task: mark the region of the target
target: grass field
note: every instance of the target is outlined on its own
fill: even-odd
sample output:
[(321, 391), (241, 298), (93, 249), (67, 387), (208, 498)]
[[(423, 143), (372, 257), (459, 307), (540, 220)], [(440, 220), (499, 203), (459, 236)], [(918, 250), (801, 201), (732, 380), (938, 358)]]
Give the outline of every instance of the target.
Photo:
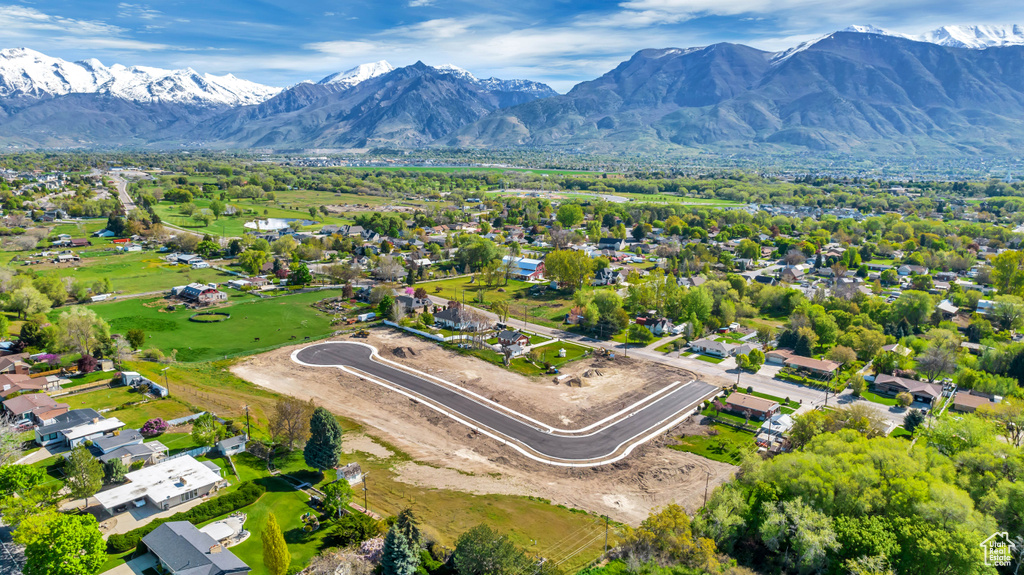
[[(541, 358), (538, 363), (542, 366), (546, 362), (556, 367), (560, 367), (582, 358), (591, 350), (586, 347), (569, 342), (556, 342), (537, 348), (541, 354)], [(538, 376), (545, 374), (545, 369), (534, 364), (525, 356), (512, 359), (508, 368), (512, 371), (528, 376)], [(472, 350), (457, 350), (463, 353), (467, 353), (494, 364), (504, 366), (503, 358), (499, 353), (486, 349), (474, 349)], [(565, 349), (566, 357), (557, 357), (560, 349)]]
[[(422, 287), (431, 295), (460, 301), (465, 297), (466, 304), (488, 306), (495, 301), (509, 301), (510, 307), (509, 324), (514, 327), (516, 321), (522, 321), (524, 313), (528, 322), (555, 328), (564, 327), (564, 318), (573, 306), (572, 296), (565, 292), (547, 289), (547, 284), (533, 284), (510, 279), (508, 285), (488, 288), (476, 283), (470, 283), (470, 278), (461, 277), (450, 279), (423, 283)], [(544, 288), (540, 295), (534, 296), (529, 295), (530, 288), (539, 285)], [(483, 304), (477, 298), (481, 290), (483, 294)], [(516, 293), (521, 293), (522, 297), (516, 299)]]
[[(217, 236), (240, 236), (245, 232), (244, 224), (255, 219), (272, 218), (289, 218), (310, 219), (320, 222), (305, 229), (316, 229), (330, 223), (339, 224), (351, 221), (333, 217), (326, 217), (321, 214), (312, 219), (307, 209), (282, 209), (279, 202), (271, 203), (247, 203), (243, 200), (225, 202), (241, 210), (252, 208), (257, 213), (234, 216), (223, 216), (210, 222), (209, 226), (205, 226), (192, 220), (191, 216), (187, 216), (179, 212), (179, 204), (163, 201), (153, 207), (164, 222), (183, 228)], [(212, 200), (204, 199), (197, 199), (192, 202), (199, 208), (208, 208)]]
[(144, 404), (119, 409), (124, 403), (143, 401), (148, 398), (140, 394), (134, 392), (129, 387), (118, 387), (65, 396), (57, 398), (58, 402), (67, 403), (71, 409), (92, 408), (97, 410), (114, 409), (103, 414), (107, 417), (115, 417), (125, 423), (127, 428), (138, 428), (151, 418), (158, 417), (168, 420), (191, 414), (194, 411), (184, 404), (169, 398), (156, 400), (150, 399)]
[(699, 354), (691, 357), (698, 360), (703, 361), (710, 363), (718, 364), (724, 361), (724, 358), (720, 358)]
[(125, 294), (136, 294), (165, 290), (177, 285), (183, 285), (194, 282), (210, 283), (227, 281), (231, 276), (213, 269), (203, 269), (193, 270), (189, 266), (168, 264), (153, 252), (122, 253), (103, 249), (92, 249), (78, 252), (83, 259), (74, 268), (66, 265), (48, 264), (33, 267), (34, 271), (40, 275), (51, 275), (62, 278), (71, 277), (89, 286), (97, 280), (109, 279), (114, 291)]
[(711, 436), (704, 436), (698, 435), (681, 437), (678, 444), (668, 446), (679, 451), (690, 452), (713, 460), (735, 465), (740, 463), (746, 455), (752, 452), (756, 449), (752, 434), (723, 425), (711, 425), (713, 429), (717, 431), (717, 435)]
[(869, 401), (891, 407), (897, 405), (897, 399), (877, 394), (866, 390), (861, 393), (861, 397)]
[(230, 320), (214, 323), (199, 323), (188, 321), (194, 311), (180, 308), (172, 312), (157, 304), (155, 299), (135, 299), (96, 304), (89, 307), (111, 324), (112, 333), (122, 333), (132, 328), (142, 329), (147, 337), (144, 349), (157, 348), (169, 355), (177, 349), (176, 360), (187, 362), (204, 361), (267, 348), (291, 342), (300, 343), (306, 338), (316, 338), (331, 334), (330, 319), (310, 306), (314, 302), (337, 295), (337, 292), (323, 291), (261, 299), (253, 297), (218, 308), (231, 314)]

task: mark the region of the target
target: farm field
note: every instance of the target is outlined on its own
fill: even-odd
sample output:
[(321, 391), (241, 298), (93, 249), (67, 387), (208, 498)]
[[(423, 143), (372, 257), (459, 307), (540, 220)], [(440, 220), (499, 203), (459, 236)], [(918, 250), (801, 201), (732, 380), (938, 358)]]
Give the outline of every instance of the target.
[(155, 348), (170, 356), (176, 351), (176, 361), (188, 362), (205, 361), (268, 348), (298, 340), (319, 338), (331, 334), (330, 319), (309, 305), (338, 293), (329, 291), (323, 291), (261, 299), (254, 296), (215, 309), (232, 314), (228, 321), (213, 323), (199, 323), (188, 320), (196, 311), (180, 308), (169, 312), (159, 299), (135, 299), (96, 304), (89, 307), (109, 323), (113, 332), (118, 333), (133, 328), (142, 329), (148, 337), (144, 349)]

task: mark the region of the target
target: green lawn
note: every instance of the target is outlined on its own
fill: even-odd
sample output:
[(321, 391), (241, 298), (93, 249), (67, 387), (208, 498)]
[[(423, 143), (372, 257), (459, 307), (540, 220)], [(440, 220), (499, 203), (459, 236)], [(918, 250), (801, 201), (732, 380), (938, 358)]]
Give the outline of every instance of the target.
[(909, 440), (913, 438), (913, 434), (908, 431), (902, 427), (895, 427), (889, 435), (890, 438), (905, 438)]
[(194, 270), (187, 266), (170, 264), (162, 260), (155, 251), (126, 253), (93, 249), (79, 251), (82, 260), (75, 268), (64, 265), (48, 264), (33, 266), (33, 270), (41, 276), (70, 277), (89, 286), (97, 280), (109, 279), (114, 292), (126, 294), (146, 293), (165, 290), (177, 285), (183, 285), (194, 282), (210, 283), (224, 282), (233, 277), (210, 268)]
[(180, 308), (172, 312), (155, 304), (157, 300), (135, 299), (90, 305), (92, 309), (110, 324), (113, 333), (122, 333), (132, 328), (143, 329), (147, 338), (144, 348), (157, 348), (169, 355), (177, 349), (177, 361), (191, 362), (209, 360), (263, 349), (289, 343), (301, 343), (308, 337), (312, 339), (332, 334), (329, 318), (309, 305), (325, 298), (336, 296), (338, 292), (323, 291), (261, 299), (251, 296), (218, 308), (231, 314), (230, 320), (214, 323), (195, 323), (188, 319), (195, 311)]
[(888, 406), (896, 406), (897, 402), (895, 398), (893, 398), (881, 395), (865, 390), (860, 396), (869, 401)]
[(745, 432), (723, 425), (711, 425), (712, 429), (717, 430), (717, 435), (711, 436), (696, 435), (679, 437), (679, 443), (668, 447), (681, 451), (690, 452), (717, 461), (736, 465), (740, 463), (747, 454), (756, 450), (753, 434)]
[(800, 408), (800, 403), (793, 400), (786, 401), (786, 399), (771, 395), (755, 391), (751, 395), (761, 398), (778, 402), (781, 406), (790, 408), (793, 410)]
[(673, 346), (675, 340), (673, 340), (659, 346), (655, 350), (662, 353), (671, 353), (677, 350)]
[[(556, 367), (560, 367), (582, 358), (591, 350), (586, 347), (572, 343), (564, 342), (555, 342), (541, 347), (536, 350), (541, 353), (541, 357), (538, 361), (539, 366), (534, 364), (526, 357), (517, 357), (512, 360), (508, 369), (527, 376), (536, 376), (543, 375), (546, 370), (542, 367), (545, 362), (549, 363)], [(467, 353), (494, 364), (504, 366), (502, 354), (487, 349), (474, 349), (470, 350), (457, 350), (463, 353)], [(560, 349), (565, 349), (566, 357), (557, 357)]]
[(692, 357), (698, 360), (716, 364), (723, 362), (725, 358), (719, 358), (705, 355), (701, 354), (698, 354)]
[[(467, 304), (487, 308), (496, 301), (508, 301), (510, 306), (508, 322), (510, 326), (515, 327), (517, 321), (521, 323), (525, 315), (527, 322), (554, 328), (564, 328), (564, 318), (573, 306), (572, 295), (564, 291), (547, 289), (547, 284), (535, 284), (514, 280), (510, 280), (507, 286), (496, 286), (492, 288), (482, 287), (483, 299), (482, 304), (477, 298), (483, 284), (471, 283), (468, 276), (437, 281), (431, 281), (420, 284), (431, 295), (448, 299), (465, 300)], [(537, 295), (529, 295), (530, 287), (539, 286), (544, 289)], [(583, 288), (587, 289), (607, 289), (605, 288)], [(516, 294), (522, 294), (517, 299)]]
[[(274, 218), (314, 220), (318, 223), (303, 229), (312, 230), (317, 229), (326, 224), (339, 224), (348, 223), (353, 220), (331, 216), (324, 216), (321, 212), (311, 218), (308, 207), (342, 202), (328, 202), (326, 196), (322, 196), (315, 192), (308, 192), (313, 198), (301, 198), (306, 192), (295, 192), (287, 197), (280, 197), (273, 202), (257, 202), (247, 199), (228, 200), (222, 203), (236, 207), (240, 212), (253, 211), (233, 216), (222, 215), (219, 219), (211, 220), (210, 226), (204, 226), (179, 211), (180, 204), (164, 201), (159, 202), (154, 208), (157, 213), (165, 222), (180, 227), (218, 236), (242, 236), (246, 230), (244, 224), (255, 219)], [(207, 209), (213, 200), (199, 198), (192, 201), (199, 209)], [(323, 204), (315, 199), (324, 199)], [(282, 204), (288, 207), (281, 208)]]

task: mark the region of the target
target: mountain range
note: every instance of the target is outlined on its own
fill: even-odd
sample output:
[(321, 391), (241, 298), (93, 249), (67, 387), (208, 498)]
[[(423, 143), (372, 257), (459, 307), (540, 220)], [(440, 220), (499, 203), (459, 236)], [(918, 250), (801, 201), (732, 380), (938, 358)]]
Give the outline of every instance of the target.
[(284, 149), (449, 146), (489, 147), (556, 146), (603, 152), (667, 150), (679, 147), (754, 153), (784, 151), (975, 155), (1013, 152), (1024, 140), (1024, 27), (950, 26), (915, 37), (868, 26), (854, 26), (777, 53), (725, 42), (704, 47), (641, 50), (609, 72), (560, 95), (544, 84), (525, 80), (480, 79), (456, 66), (415, 64), (396, 69), (384, 60), (283, 89), (192, 71), (104, 65), (95, 60), (71, 63), (24, 49), (0, 50), (0, 143), (30, 147), (96, 146), (263, 148)]

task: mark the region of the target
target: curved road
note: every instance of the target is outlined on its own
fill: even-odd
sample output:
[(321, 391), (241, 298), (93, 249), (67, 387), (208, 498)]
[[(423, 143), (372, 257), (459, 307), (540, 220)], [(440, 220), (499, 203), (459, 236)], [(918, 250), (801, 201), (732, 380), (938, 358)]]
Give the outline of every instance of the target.
[(612, 462), (622, 458), (636, 446), (650, 439), (674, 425), (707, 398), (716, 394), (719, 388), (697, 381), (678, 387), (647, 403), (614, 422), (589, 433), (552, 431), (548, 428), (519, 419), (458, 391), (376, 360), (376, 350), (369, 345), (352, 342), (328, 342), (309, 346), (294, 353), (292, 359), (306, 366), (350, 368), (426, 399), (451, 412), (456, 418), (472, 422), (506, 439), (513, 440), (512, 445), (537, 460), (564, 465), (594, 465)]

